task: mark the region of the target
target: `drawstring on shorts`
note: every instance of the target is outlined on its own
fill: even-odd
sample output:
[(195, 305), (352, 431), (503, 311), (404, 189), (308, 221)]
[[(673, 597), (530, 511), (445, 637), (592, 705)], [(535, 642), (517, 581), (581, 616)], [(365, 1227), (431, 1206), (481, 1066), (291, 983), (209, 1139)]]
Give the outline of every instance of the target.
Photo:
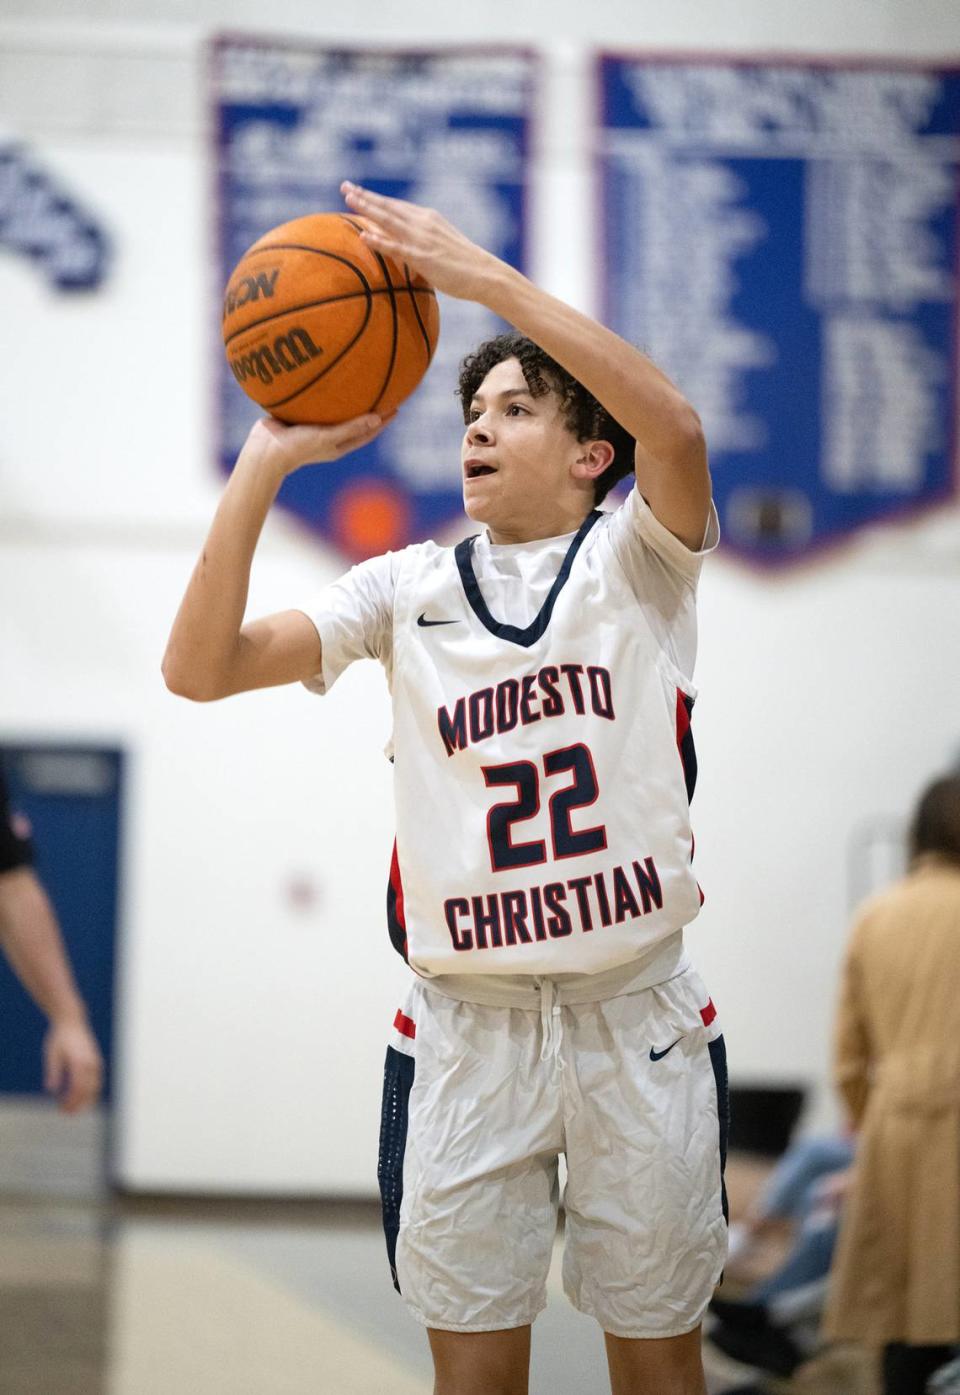
[(562, 1069), (562, 1060), (560, 1055), (563, 1033), (560, 1003), (556, 1002), (555, 985), (550, 978), (539, 980), (541, 998), (540, 1011), (542, 1030), (542, 1047), (539, 1060), (546, 1062), (553, 1058), (558, 1068)]
[(575, 1111), (581, 1102), (581, 1097), (575, 1061), (565, 1062), (562, 1055), (563, 1035), (562, 1005), (557, 999), (557, 986), (553, 980), (546, 978), (538, 980), (540, 996), (540, 1013), (542, 1033), (542, 1045), (539, 1059), (546, 1064), (552, 1061), (565, 1095)]

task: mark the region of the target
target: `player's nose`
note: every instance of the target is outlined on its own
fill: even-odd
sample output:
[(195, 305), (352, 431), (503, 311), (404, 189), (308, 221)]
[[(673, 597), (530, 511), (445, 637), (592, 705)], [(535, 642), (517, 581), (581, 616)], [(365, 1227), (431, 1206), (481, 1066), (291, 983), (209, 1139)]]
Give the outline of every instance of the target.
[(491, 444), (493, 439), (493, 433), (489, 426), (483, 418), (479, 418), (470, 422), (467, 427), (466, 438), (468, 444)]

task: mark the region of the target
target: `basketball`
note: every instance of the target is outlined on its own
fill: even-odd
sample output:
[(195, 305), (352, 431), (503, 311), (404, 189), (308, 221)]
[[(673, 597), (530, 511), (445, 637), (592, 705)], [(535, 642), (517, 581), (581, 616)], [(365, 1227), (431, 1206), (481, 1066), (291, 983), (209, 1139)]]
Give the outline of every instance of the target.
[(423, 279), (366, 246), (360, 235), (365, 221), (351, 214), (325, 213), (302, 217), (273, 228), (248, 249), (232, 273), (225, 292), (222, 327), (229, 366), (242, 389), (267, 412), (287, 423), (335, 424), (371, 412), (387, 417), (418, 385), (431, 362), (439, 331), (439, 313), (435, 292)]

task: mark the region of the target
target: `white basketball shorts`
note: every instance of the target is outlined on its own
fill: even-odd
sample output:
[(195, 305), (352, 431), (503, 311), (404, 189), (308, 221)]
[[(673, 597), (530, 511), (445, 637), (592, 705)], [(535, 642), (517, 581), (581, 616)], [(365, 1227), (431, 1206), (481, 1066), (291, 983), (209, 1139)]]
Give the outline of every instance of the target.
[(559, 1200), (558, 1156), (566, 1158), (563, 1278), (569, 1300), (615, 1336), (664, 1339), (696, 1328), (722, 1272), (726, 1251), (726, 1203), (723, 1181), (728, 1115), (725, 1052), (716, 1014), (697, 973), (688, 969), (663, 984), (597, 1002), (554, 1004), (554, 986), (544, 979), (544, 1009), (480, 1005), (445, 997), (418, 981), (397, 1016), (386, 1062), (379, 1172), (388, 1253), (396, 1285), (416, 1318), (429, 1328), (468, 1332), (529, 1325), (545, 1305), (547, 1276), (556, 1232)]

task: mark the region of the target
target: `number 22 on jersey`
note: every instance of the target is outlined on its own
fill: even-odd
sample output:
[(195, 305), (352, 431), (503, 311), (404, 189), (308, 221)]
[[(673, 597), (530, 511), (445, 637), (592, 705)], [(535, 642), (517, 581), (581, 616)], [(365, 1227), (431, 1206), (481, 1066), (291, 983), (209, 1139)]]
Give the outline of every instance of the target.
[[(486, 830), (492, 871), (498, 872), (539, 865), (549, 860), (544, 838), (515, 843), (512, 836), (513, 826), (536, 817), (541, 807), (540, 773), (537, 765), (530, 761), (518, 761), (482, 768), (487, 788), (514, 786), (517, 798), (492, 805), (487, 815)], [(586, 829), (574, 830), (571, 818), (573, 811), (596, 803), (599, 791), (592, 755), (586, 745), (579, 743), (545, 754), (542, 759), (544, 773), (549, 779), (570, 772), (573, 780), (552, 793), (548, 805), (553, 861), (603, 851), (607, 846), (606, 828), (602, 824)]]

